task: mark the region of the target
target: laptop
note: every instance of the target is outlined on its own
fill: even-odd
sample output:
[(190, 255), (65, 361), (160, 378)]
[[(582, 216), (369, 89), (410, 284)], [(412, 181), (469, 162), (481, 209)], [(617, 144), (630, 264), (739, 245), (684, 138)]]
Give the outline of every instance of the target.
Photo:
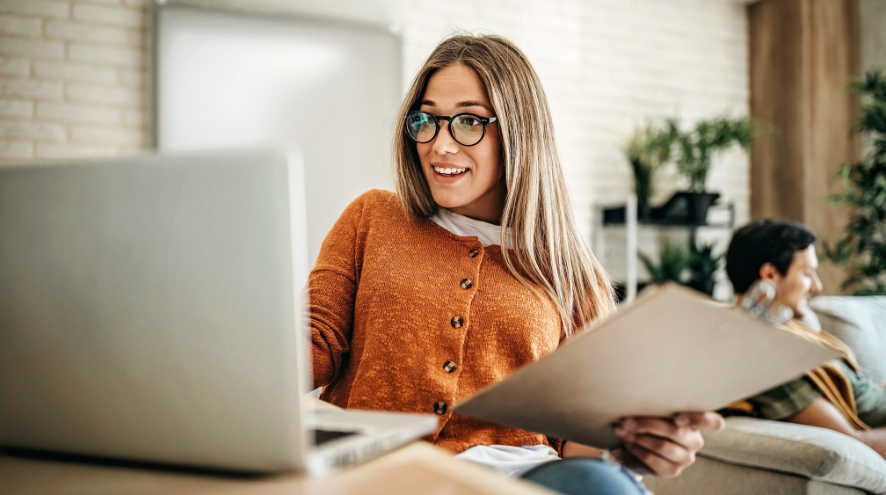
[(315, 409), (311, 407), (310, 340), (302, 292), (308, 274), (303, 166), (298, 156), (257, 150), (0, 166), (0, 446), (244, 472), (308, 471), (314, 474), (367, 459), (434, 431), (439, 421), (432, 415)]

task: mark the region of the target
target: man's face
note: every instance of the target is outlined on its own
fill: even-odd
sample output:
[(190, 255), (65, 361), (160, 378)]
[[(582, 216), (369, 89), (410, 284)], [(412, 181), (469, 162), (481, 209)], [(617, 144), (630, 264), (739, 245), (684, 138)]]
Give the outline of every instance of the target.
[(760, 269), (761, 278), (773, 282), (776, 286), (776, 295), (772, 307), (786, 306), (792, 310), (796, 318), (802, 317), (808, 308), (808, 300), (811, 295), (822, 290), (822, 284), (817, 274), (818, 261), (813, 244), (805, 249), (794, 253), (793, 261), (785, 275), (780, 274), (769, 262)]

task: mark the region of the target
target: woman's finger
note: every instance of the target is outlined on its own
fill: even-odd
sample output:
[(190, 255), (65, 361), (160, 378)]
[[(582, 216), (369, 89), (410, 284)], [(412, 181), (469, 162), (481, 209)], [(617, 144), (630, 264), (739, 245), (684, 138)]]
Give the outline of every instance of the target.
[(647, 449), (641, 445), (635, 444), (626, 444), (625, 449), (634, 457), (645, 466), (648, 471), (657, 476), (666, 477), (673, 477), (678, 475), (685, 467), (672, 462)]
[(684, 467), (692, 464), (695, 460), (695, 451), (687, 449), (681, 445), (663, 438), (651, 435), (640, 434), (634, 436), (631, 442), (632, 445), (642, 447), (648, 451), (676, 465)]
[(677, 426), (684, 427), (688, 427), (700, 431), (721, 431), (725, 426), (725, 420), (721, 415), (715, 412), (708, 411), (700, 413), (682, 413), (675, 416), (674, 421)]
[(615, 430), (616, 435), (627, 441), (631, 441), (631, 435), (648, 434), (669, 440), (676, 443), (693, 452), (700, 450), (704, 444), (703, 439), (698, 431), (688, 427), (680, 427), (674, 424), (674, 422), (668, 419), (656, 418), (629, 418), (621, 423)]

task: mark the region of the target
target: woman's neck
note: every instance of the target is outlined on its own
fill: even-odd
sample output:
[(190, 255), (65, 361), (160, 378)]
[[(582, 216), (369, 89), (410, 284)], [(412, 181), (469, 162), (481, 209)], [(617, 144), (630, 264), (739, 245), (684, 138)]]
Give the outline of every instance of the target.
[(506, 190), (503, 183), (500, 182), (498, 186), (492, 189), (482, 196), (470, 203), (466, 205), (458, 207), (448, 208), (451, 212), (476, 220), (500, 226), (506, 197)]

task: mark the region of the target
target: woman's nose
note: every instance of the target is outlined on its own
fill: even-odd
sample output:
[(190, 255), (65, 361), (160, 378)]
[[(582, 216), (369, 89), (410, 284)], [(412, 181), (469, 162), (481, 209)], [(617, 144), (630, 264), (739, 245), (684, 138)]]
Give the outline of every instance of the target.
[(438, 154), (453, 154), (458, 152), (459, 144), (452, 138), (448, 125), (439, 124), (443, 127), (439, 131), (435, 139), (433, 146), (433, 150)]

